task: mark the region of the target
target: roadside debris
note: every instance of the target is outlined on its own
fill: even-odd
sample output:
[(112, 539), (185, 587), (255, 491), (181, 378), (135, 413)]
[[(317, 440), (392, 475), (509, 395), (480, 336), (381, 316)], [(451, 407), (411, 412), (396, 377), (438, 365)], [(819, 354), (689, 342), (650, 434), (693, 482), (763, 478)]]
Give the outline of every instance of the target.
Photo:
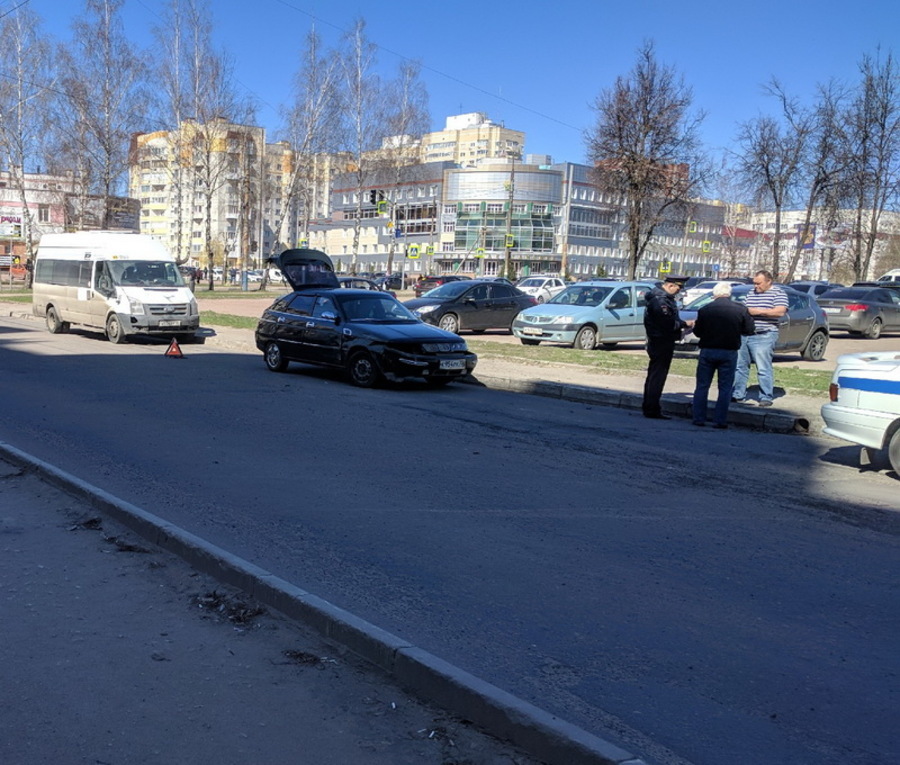
[(213, 590), (205, 594), (197, 596), (193, 599), (193, 603), (201, 609), (223, 617), (234, 624), (246, 626), (251, 624), (256, 618), (266, 613), (263, 607), (249, 604), (236, 598), (233, 598)]

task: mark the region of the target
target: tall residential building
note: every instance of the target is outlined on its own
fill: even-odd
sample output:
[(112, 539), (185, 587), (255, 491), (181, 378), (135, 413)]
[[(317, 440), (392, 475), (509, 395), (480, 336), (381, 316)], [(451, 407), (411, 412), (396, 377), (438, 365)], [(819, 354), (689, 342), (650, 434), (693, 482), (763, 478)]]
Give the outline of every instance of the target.
[(322, 154), (302, 155), (294, 151), (286, 140), (266, 145), (265, 160), (265, 177), (263, 211), (263, 254), (267, 256), (288, 247), (300, 247), (308, 244), (311, 224), (329, 218), (331, 210), (331, 184), (335, 176), (348, 170), (350, 163), (348, 155), (338, 154)]
[(524, 148), (525, 136), (523, 132), (509, 129), (490, 120), (482, 113), (471, 113), (447, 117), (444, 130), (425, 134), (421, 140), (421, 162), (451, 161), (461, 166), (474, 166), (477, 161), (490, 158), (505, 158), (510, 157), (521, 160)]
[(235, 124), (222, 119), (216, 119), (204, 124), (186, 119), (176, 130), (139, 134), (133, 138), (130, 177), (131, 195), (141, 200), (140, 231), (161, 240), (180, 261), (206, 266), (208, 249), (212, 249), (216, 261), (223, 265), (259, 264), (262, 257), (263, 226), (265, 130), (260, 127)]

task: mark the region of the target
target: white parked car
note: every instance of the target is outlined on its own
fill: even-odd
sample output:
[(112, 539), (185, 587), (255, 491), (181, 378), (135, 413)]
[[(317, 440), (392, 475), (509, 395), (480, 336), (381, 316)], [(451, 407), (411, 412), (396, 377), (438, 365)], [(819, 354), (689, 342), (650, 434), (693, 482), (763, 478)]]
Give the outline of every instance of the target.
[(830, 402), (822, 406), (821, 413), (826, 425), (825, 433), (866, 447), (871, 452), (886, 453), (893, 469), (900, 475), (900, 351), (846, 354), (838, 357), (830, 391)]
[(566, 283), (562, 278), (556, 277), (530, 276), (520, 280), (516, 283), (516, 287), (522, 292), (526, 294), (534, 297), (537, 303), (542, 304), (560, 292), (566, 287)]

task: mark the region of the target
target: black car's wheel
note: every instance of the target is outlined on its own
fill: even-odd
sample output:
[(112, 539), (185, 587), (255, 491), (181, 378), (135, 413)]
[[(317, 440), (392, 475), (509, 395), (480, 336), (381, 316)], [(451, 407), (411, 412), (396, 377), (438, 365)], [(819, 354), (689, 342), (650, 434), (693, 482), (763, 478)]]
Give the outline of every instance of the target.
[(63, 333), (68, 331), (70, 326), (69, 322), (65, 322), (60, 319), (56, 310), (53, 306), (47, 309), (46, 320), (47, 328), (50, 333), (55, 334)]
[(596, 331), (594, 327), (590, 325), (584, 325), (578, 332), (573, 343), (573, 348), (584, 350), (593, 350), (596, 346)]
[(877, 339), (880, 337), (882, 329), (882, 322), (880, 318), (875, 318), (867, 331), (864, 332), (864, 337), (868, 339)]
[(347, 365), (347, 372), (350, 382), (357, 387), (368, 388), (374, 387), (380, 380), (380, 372), (371, 354), (366, 351), (358, 351), (350, 356)]
[(521, 343), (524, 345), (539, 345), (540, 341), (535, 339), (525, 338), (520, 338)]
[(453, 313), (447, 313), (439, 319), (438, 325), (440, 328), (453, 333), (458, 333), (460, 326), (459, 318)]
[(828, 342), (828, 337), (825, 332), (817, 331), (813, 335), (809, 340), (801, 355), (804, 360), (819, 361), (824, 359)]
[(602, 342), (601, 347), (605, 350), (613, 350), (617, 347), (618, 343), (616, 342)]
[(120, 321), (117, 315), (111, 314), (108, 318), (106, 324), (106, 335), (109, 341), (115, 344), (120, 344), (125, 342), (126, 337)]
[(269, 342), (264, 349), (264, 360), (267, 367), (270, 371), (277, 372), (281, 372), (285, 371), (288, 365), (288, 361), (284, 357), (277, 343), (273, 342)]

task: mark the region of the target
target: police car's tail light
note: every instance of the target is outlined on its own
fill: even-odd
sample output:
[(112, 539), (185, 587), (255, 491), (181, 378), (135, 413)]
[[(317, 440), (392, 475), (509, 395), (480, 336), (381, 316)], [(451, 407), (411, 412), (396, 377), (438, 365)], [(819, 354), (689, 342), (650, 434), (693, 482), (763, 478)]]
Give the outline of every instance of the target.
[(865, 311), (870, 307), (866, 304), (849, 304), (845, 306), (846, 310), (851, 311)]
[(835, 383), (831, 383), (829, 387), (829, 395), (830, 401), (834, 403), (838, 401), (839, 391), (839, 385)]

